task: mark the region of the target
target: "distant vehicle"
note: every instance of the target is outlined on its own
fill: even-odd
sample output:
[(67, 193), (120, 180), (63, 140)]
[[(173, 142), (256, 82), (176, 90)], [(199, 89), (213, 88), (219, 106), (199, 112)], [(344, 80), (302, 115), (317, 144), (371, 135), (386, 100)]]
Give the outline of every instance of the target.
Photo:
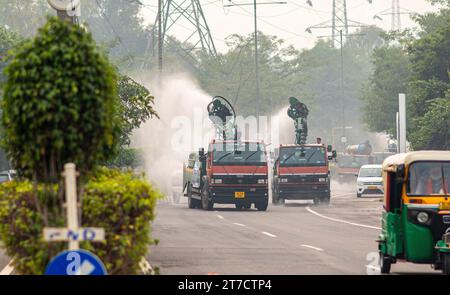
[[(331, 150), (331, 145), (327, 150), (323, 144), (291, 144), (287, 145), (281, 145), (279, 149), (279, 155), (275, 162), (273, 170), (272, 193), (272, 202), (275, 204), (282, 204), (287, 200), (313, 200), (316, 205), (321, 203), (328, 204), (330, 201), (330, 182), (328, 161), (336, 157), (336, 153)], [(331, 156), (327, 155), (329, 151), (333, 154)]]
[(360, 168), (364, 165), (375, 164), (375, 160), (373, 156), (365, 155), (340, 154), (337, 159), (337, 164), (335, 170), (335, 174), (337, 174), (340, 180), (354, 181), (355, 176), (359, 173)]
[(383, 191), (384, 191), (383, 187), (382, 176), (382, 165), (373, 164), (371, 165), (363, 165), (360, 169), (358, 174), (357, 183), (357, 197), (360, 198), (365, 194), (370, 195), (383, 195)]
[(8, 182), (13, 180), (16, 176), (16, 171), (14, 170), (8, 170), (0, 172), (0, 183)]
[(382, 152), (374, 152), (373, 154), (374, 160), (374, 164), (382, 164), (384, 160), (390, 156), (396, 154), (393, 152), (386, 151)]

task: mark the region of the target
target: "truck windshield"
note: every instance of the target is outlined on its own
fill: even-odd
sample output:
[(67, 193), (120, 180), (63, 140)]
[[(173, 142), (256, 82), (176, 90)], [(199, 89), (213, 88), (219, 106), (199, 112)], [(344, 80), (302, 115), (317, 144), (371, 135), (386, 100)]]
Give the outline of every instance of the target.
[(322, 166), (326, 165), (326, 153), (324, 147), (285, 147), (280, 149), (280, 153), (279, 160), (280, 158), (279, 166)]
[(369, 164), (369, 158), (367, 157), (344, 156), (339, 156), (341, 157), (338, 157), (338, 166), (342, 168), (358, 168), (362, 166), (363, 165)]
[(418, 162), (411, 164), (409, 169), (407, 191), (408, 195), (418, 195), (422, 196), (431, 195), (448, 195), (450, 190), (450, 162)]
[(266, 165), (266, 161), (265, 146), (260, 143), (238, 142), (240, 143), (230, 142), (225, 143), (217, 143), (213, 144), (213, 163), (216, 165)]

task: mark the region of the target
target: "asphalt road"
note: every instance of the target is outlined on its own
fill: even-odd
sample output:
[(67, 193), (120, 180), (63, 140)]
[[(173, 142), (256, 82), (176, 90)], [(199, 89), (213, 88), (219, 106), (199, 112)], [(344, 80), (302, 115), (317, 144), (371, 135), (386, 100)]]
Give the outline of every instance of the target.
[[(159, 245), (150, 247), (150, 253), (147, 258), (151, 265), (159, 268), (161, 274), (336, 274), (379, 274), (376, 265), (377, 249), (376, 239), (379, 233), (381, 206), (380, 198), (356, 198), (352, 184), (346, 185), (334, 185), (332, 201), (329, 207), (320, 206), (299, 202), (287, 202), (285, 206), (274, 206), (270, 204), (267, 212), (260, 212), (253, 209), (241, 211), (229, 205), (216, 205), (213, 211), (187, 208), (186, 200), (183, 196), (180, 204), (173, 204), (170, 197), (158, 204), (156, 220), (153, 225), (153, 236), (161, 241)], [(391, 271), (395, 274), (440, 274), (426, 265), (417, 265), (406, 263), (397, 263)], [(0, 248), (0, 273), (4, 270), (10, 260)]]
[[(153, 228), (153, 236), (161, 241), (157, 246), (152, 246), (148, 259), (153, 267), (158, 266), (161, 274), (293, 274), (334, 274), (339, 275), (350, 274), (380, 274), (375, 259), (378, 255), (376, 240), (378, 236), (381, 210), (380, 198), (367, 198), (357, 199), (351, 184), (335, 186), (330, 207), (316, 206), (308, 203), (296, 202), (287, 202), (285, 206), (270, 206), (266, 212), (260, 212), (253, 209), (243, 211), (237, 210), (231, 205), (216, 205), (213, 211), (206, 211), (198, 209), (188, 209), (184, 197), (181, 204), (172, 204), (169, 200), (159, 203), (157, 210), (157, 215)], [(392, 269), (393, 274), (440, 274), (427, 265), (418, 265), (406, 263), (397, 263)]]

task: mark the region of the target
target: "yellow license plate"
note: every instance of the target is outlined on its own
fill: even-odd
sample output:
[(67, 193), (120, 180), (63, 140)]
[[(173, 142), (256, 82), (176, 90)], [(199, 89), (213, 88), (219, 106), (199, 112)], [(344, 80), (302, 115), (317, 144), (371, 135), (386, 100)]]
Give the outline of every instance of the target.
[(440, 203), (439, 209), (442, 210), (450, 210), (450, 202), (444, 202)]
[(377, 189), (377, 186), (369, 186), (368, 189)]
[(235, 192), (235, 198), (240, 199), (245, 198), (245, 192)]

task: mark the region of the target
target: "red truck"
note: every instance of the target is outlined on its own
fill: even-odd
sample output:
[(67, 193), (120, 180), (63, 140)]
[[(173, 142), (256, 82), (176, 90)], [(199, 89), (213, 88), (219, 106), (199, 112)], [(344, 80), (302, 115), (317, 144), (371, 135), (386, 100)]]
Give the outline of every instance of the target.
[(207, 153), (201, 148), (197, 157), (192, 157), (193, 159), (197, 158), (198, 164), (195, 163), (185, 166), (184, 175), (184, 189), (188, 198), (189, 208), (202, 208), (206, 210), (211, 210), (215, 203), (222, 204), (235, 204), (236, 208), (241, 209), (249, 209), (253, 203), (255, 208), (261, 211), (267, 210), (268, 204), (268, 170), (265, 144), (261, 141), (216, 140), (212, 140), (209, 145)]
[(289, 144), (287, 145), (281, 145), (278, 150), (278, 156), (274, 162), (272, 186), (272, 202), (275, 204), (284, 204), (285, 200), (314, 200), (315, 204), (323, 203), (328, 204), (330, 201), (330, 177), (328, 161), (336, 157), (336, 152), (331, 150), (331, 145), (327, 148), (322, 144)]

